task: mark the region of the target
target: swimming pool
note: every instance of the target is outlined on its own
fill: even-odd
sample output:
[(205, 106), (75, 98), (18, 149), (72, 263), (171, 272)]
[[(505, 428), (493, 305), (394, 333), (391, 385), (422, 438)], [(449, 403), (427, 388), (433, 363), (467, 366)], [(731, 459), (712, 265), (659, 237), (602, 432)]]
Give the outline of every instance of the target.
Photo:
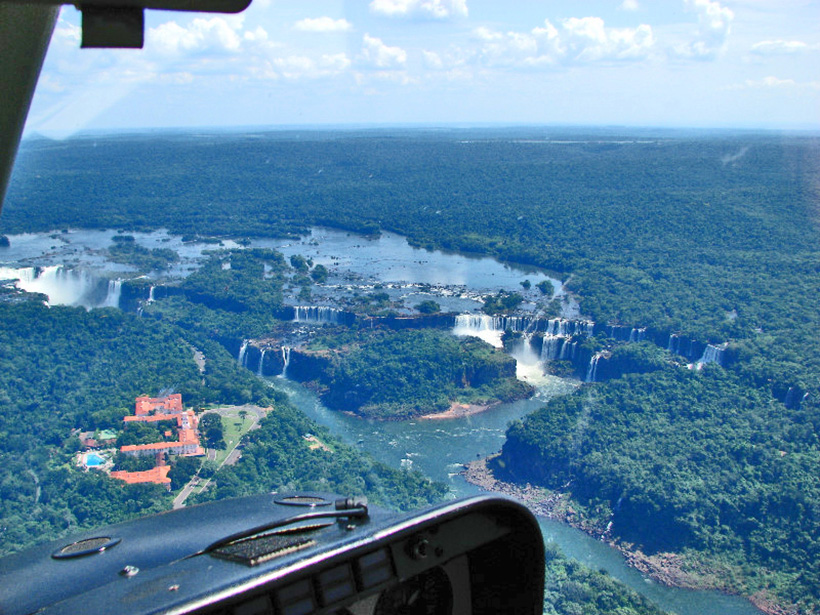
[(86, 467), (96, 467), (101, 465), (105, 463), (106, 459), (95, 453), (86, 454), (84, 463)]

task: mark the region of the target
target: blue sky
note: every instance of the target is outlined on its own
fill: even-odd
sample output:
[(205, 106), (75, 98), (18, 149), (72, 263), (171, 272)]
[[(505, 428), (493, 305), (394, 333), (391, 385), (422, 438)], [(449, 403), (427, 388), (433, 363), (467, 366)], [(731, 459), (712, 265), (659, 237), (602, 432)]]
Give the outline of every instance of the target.
[(80, 50), (79, 12), (69, 6), (62, 10), (29, 117), (28, 130), (67, 135), (82, 129), (114, 129), (325, 124), (464, 123), (617, 125), (707, 127), (820, 128), (820, 0), (630, 0), (596, 1), (506, 0), (256, 0), (238, 16), (147, 11), (144, 50)]

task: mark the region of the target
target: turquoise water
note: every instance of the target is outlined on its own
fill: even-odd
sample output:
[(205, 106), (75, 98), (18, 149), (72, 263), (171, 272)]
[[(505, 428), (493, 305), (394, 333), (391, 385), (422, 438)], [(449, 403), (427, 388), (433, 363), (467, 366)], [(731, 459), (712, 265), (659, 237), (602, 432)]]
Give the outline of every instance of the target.
[[(578, 383), (552, 377), (545, 378), (534, 398), (499, 406), (490, 411), (455, 420), (421, 420), (402, 422), (381, 422), (364, 420), (330, 410), (322, 404), (316, 395), (298, 384), (279, 377), (267, 379), (271, 386), (286, 393), (294, 405), (342, 440), (394, 468), (409, 467), (420, 470), (424, 474), (449, 486), (453, 497), (467, 496), (481, 492), (479, 488), (466, 482), (460, 473), (465, 463), (500, 450), (508, 424), (527, 415), (543, 405), (547, 399), (571, 391)], [(760, 611), (745, 599), (712, 591), (697, 591), (667, 587), (653, 581), (627, 565), (622, 554), (610, 546), (560, 522), (538, 518), (545, 541), (557, 544), (564, 553), (594, 570), (605, 570), (609, 575), (645, 596), (667, 612), (682, 615), (760, 615)]]
[(88, 453), (85, 458), (85, 465), (88, 467), (94, 467), (99, 466), (105, 463), (105, 459), (102, 457), (94, 453)]

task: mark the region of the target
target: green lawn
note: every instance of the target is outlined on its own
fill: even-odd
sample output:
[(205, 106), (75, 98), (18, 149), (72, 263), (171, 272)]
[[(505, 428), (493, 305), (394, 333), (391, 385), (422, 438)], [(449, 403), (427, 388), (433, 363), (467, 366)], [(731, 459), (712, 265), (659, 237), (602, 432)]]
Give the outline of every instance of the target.
[(254, 421), (254, 415), (248, 412), (243, 419), (236, 415), (222, 416), (222, 420), (224, 439), (227, 448), (217, 451), (216, 460), (217, 465), (221, 466), (229, 454), (240, 440), (250, 429)]

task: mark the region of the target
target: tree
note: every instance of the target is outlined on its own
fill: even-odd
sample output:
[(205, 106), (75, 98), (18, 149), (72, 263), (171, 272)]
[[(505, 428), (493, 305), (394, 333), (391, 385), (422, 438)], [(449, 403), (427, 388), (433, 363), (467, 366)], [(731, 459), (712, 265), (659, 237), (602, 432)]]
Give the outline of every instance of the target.
[(172, 490), (182, 489), (200, 468), (201, 460), (195, 457), (178, 457), (169, 472), (168, 476), (171, 481), (171, 486)]
[(224, 440), (224, 436), (222, 419), (220, 415), (214, 412), (203, 415), (200, 419), (199, 424), (199, 428), (208, 446), (215, 449), (224, 449), (226, 445)]
[(327, 268), (323, 265), (317, 264), (310, 273), (310, 275), (314, 282), (320, 284), (325, 282), (329, 276), (329, 272)]
[(440, 312), (440, 305), (436, 302), (432, 300), (425, 300), (415, 306), (416, 310), (423, 314), (431, 314)]
[(304, 256), (295, 254), (290, 257), (290, 263), (292, 267), (298, 271), (303, 272), (307, 272), (309, 268), (308, 263)]
[(535, 285), (543, 295), (550, 297), (553, 295), (554, 289), (552, 283), (548, 280), (544, 280)]

